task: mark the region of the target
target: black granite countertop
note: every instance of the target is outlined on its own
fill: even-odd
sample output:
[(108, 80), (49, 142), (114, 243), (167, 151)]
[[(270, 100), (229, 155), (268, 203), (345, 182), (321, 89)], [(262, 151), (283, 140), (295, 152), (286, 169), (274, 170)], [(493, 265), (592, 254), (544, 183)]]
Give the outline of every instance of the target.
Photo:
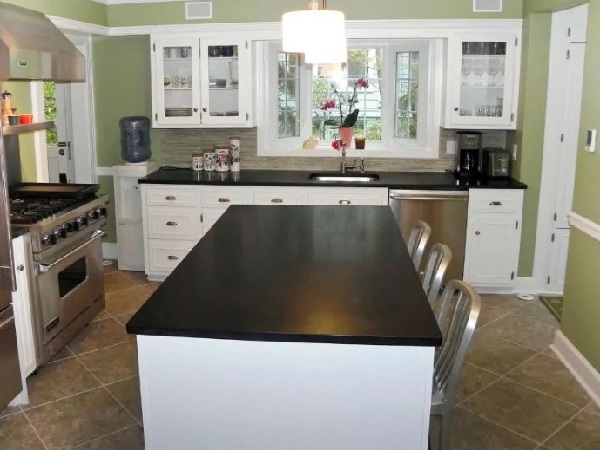
[(440, 346), (442, 336), (390, 209), (386, 206), (294, 206), (280, 207), (243, 205), (230, 207), (125, 326), (131, 334), (179, 336), (243, 340), (413, 346)]
[(379, 180), (366, 183), (362, 182), (322, 182), (308, 179), (310, 174), (323, 171), (300, 171), (286, 170), (282, 171), (268, 170), (243, 170), (237, 173), (195, 172), (190, 169), (162, 168), (139, 180), (140, 183), (155, 184), (206, 185), (217, 185), (298, 186), (347, 186), (384, 187), (396, 189), (457, 190), (467, 190), (471, 188), (510, 189), (527, 189), (526, 185), (511, 178), (463, 179), (457, 179), (452, 173), (436, 172), (377, 172)]

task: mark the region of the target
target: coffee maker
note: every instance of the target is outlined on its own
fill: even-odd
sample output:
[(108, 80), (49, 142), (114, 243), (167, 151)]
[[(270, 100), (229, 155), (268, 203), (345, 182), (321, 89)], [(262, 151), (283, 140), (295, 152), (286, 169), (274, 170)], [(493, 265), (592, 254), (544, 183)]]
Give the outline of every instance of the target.
[(456, 163), (455, 174), (460, 177), (477, 177), (481, 171), (481, 159), (482, 133), (473, 131), (459, 131), (456, 133), (457, 137), (457, 142)]

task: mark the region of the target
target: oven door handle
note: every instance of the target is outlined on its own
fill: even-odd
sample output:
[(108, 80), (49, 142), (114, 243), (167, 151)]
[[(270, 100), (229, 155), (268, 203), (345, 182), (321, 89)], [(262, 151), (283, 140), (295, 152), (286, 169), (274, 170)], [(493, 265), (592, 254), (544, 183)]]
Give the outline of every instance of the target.
[(38, 264), (38, 272), (47, 272), (57, 265), (93, 242), (100, 239), (106, 235), (106, 231), (102, 230), (96, 230), (92, 235), (90, 239), (84, 243), (80, 245), (65, 255), (50, 264)]

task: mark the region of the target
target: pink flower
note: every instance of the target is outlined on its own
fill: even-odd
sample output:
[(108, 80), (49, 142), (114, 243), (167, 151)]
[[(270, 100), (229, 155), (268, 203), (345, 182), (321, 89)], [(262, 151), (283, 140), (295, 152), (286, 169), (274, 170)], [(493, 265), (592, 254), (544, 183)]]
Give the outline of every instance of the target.
[(335, 100), (330, 99), (330, 100), (325, 101), (320, 108), (322, 110), (326, 110), (330, 109), (335, 108), (336, 104), (335, 105)]
[(332, 146), (335, 150), (339, 150), (340, 146), (340, 144), (339, 140), (336, 140), (332, 141)]
[(362, 77), (356, 81), (356, 86), (363, 88), (368, 88), (369, 86), (368, 80)]

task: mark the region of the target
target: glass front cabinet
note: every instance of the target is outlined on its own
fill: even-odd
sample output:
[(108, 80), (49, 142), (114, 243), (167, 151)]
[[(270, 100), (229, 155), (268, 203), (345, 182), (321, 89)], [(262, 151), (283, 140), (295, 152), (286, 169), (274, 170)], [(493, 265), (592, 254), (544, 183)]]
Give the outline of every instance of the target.
[(167, 38), (152, 38), (153, 127), (222, 127), (233, 126), (238, 127), (251, 126), (251, 84), (252, 76), (250, 55), (246, 41), (231, 39), (206, 39), (191, 37), (186, 39), (181, 37)]
[(444, 126), (448, 128), (515, 129), (518, 88), (518, 61), (516, 57), (520, 38), (514, 34), (477, 34), (461, 35), (448, 40), (448, 72)]

